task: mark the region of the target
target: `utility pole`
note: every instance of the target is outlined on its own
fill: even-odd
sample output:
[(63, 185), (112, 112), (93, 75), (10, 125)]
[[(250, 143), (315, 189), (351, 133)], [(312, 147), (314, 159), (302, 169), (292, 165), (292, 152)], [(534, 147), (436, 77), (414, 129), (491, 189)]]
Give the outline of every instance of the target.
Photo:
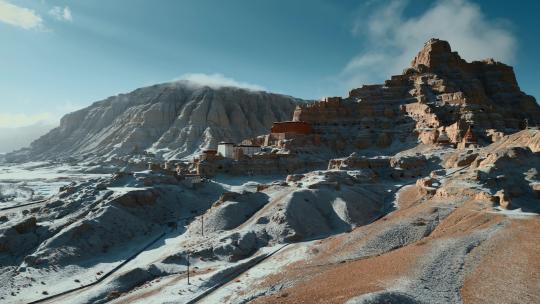
[(201, 217), (201, 235), (204, 236), (204, 214), (202, 214)]
[(187, 254), (188, 266), (188, 285), (192, 284), (190, 283), (189, 282), (189, 250)]

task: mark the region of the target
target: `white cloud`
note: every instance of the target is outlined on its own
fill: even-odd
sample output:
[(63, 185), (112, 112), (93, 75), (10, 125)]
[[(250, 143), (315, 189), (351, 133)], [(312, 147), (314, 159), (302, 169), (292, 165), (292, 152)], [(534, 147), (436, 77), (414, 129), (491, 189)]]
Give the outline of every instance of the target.
[(38, 123), (53, 123), (56, 119), (55, 115), (49, 112), (44, 112), (42, 113), (33, 114), (7, 113), (0, 113), (0, 128), (15, 128), (27, 126), (32, 125)]
[(48, 132), (57, 125), (42, 123), (37, 123), (30, 125), (21, 127), (11, 128), (0, 128), (0, 154), (9, 152), (25, 147), (29, 146), (32, 142)]
[(181, 76), (174, 81), (187, 81), (195, 85), (202, 86), (206, 86), (214, 88), (227, 87), (237, 87), (251, 90), (256, 91), (260, 91), (267, 90), (263, 87), (255, 84), (251, 84), (246, 82), (241, 82), (227, 77), (222, 74), (216, 73), (212, 74), (196, 73), (189, 73)]
[(30, 9), (14, 5), (4, 0), (0, 0), (0, 22), (3, 22), (13, 26), (19, 27), (25, 29), (38, 29), (43, 28), (43, 21), (41, 17), (34, 11)]
[(507, 63), (512, 63), (516, 52), (517, 43), (509, 23), (501, 20), (488, 19), (483, 13), (481, 7), (466, 0), (440, 0), (419, 16), (405, 18), (404, 11), (408, 2), (394, 0), (390, 2), (380, 3), (374, 8), (372, 3), (369, 7), (364, 7), (363, 12), (369, 12), (359, 18), (352, 28), (352, 33), (364, 40), (365, 46), (362, 52), (350, 60), (348, 64), (342, 70), (341, 77), (349, 88), (356, 87), (368, 82), (375, 83), (387, 79), (392, 75), (401, 73), (403, 69), (409, 66), (412, 59), (428, 39), (437, 38), (449, 41), (453, 50), (458, 51), (461, 57), (469, 61), (491, 57)]
[(57, 20), (62, 21), (66, 21), (70, 22), (73, 20), (72, 15), (70, 8), (67, 5), (63, 8), (58, 6), (54, 6), (48, 13), (52, 16)]
[(60, 119), (65, 114), (75, 111), (84, 107), (83, 105), (71, 103), (72, 102), (64, 102), (66, 103), (57, 106), (51, 109), (51, 111), (37, 113), (33, 114), (15, 113), (5, 113), (0, 112), (0, 128), (18, 128), (25, 127), (37, 124), (54, 125), (59, 125)]

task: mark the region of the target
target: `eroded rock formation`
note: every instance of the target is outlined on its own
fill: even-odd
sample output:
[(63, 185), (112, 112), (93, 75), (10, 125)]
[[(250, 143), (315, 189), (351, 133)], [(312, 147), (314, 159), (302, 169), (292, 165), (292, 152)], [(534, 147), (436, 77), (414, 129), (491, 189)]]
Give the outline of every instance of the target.
[(162, 156), (166, 159), (185, 157), (210, 146), (216, 146), (219, 141), (238, 141), (269, 132), (273, 122), (285, 120), (292, 116), (295, 105), (302, 100), (286, 96), (229, 87), (214, 89), (185, 82), (173, 82), (141, 88), (129, 93), (117, 95), (95, 103), (87, 108), (68, 114), (62, 118), (60, 126), (32, 143), (31, 148), (8, 155), (8, 160), (16, 161), (64, 158), (71, 157), (85, 159), (98, 158), (102, 160), (143, 153), (147, 150)]
[(525, 119), (530, 127), (540, 124), (540, 108), (533, 97), (521, 92), (516, 80), (512, 67), (490, 59), (468, 63), (456, 53), (452, 51), (448, 42), (431, 38), (413, 60), (410, 67), (404, 70), (403, 74), (394, 76), (380, 85), (367, 85), (351, 90), (347, 98), (332, 97), (313, 104), (298, 105), (294, 113), (294, 120), (307, 122), (313, 125), (314, 131), (321, 135), (321, 142), (335, 142), (337, 150), (343, 150), (347, 147), (362, 149), (371, 147), (378, 148), (387, 148), (398, 142), (400, 150), (411, 141), (415, 144), (417, 139), (426, 144), (438, 143), (439, 134), (444, 134), (444, 143), (460, 144), (469, 126), (474, 126), (474, 135), (479, 143), (484, 145), (500, 139), (502, 135), (512, 133), (524, 128)]

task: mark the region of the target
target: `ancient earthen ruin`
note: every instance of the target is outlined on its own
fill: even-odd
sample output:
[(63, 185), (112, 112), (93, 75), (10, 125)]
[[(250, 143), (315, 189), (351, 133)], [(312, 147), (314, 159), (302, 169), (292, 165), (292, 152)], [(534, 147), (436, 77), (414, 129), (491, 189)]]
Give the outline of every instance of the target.
[(388, 155), (422, 144), (427, 146), (436, 145), (462, 149), (477, 148), (495, 142), (506, 134), (514, 133), (523, 128), (523, 121), (527, 121), (528, 126), (537, 126), (540, 118), (540, 108), (533, 97), (520, 91), (512, 67), (490, 59), (482, 61), (466, 62), (457, 53), (452, 51), (448, 42), (436, 39), (430, 39), (412, 61), (410, 67), (379, 85), (367, 85), (351, 90), (348, 97), (327, 97), (318, 102), (298, 104), (290, 121), (274, 122), (270, 133), (248, 140), (251, 145), (244, 147), (235, 143), (219, 143), (216, 154), (211, 150), (204, 152), (193, 164), (192, 171), (209, 176), (221, 172), (233, 174), (253, 174), (292, 173), (307, 167), (316, 168), (325, 167), (324, 163), (330, 159), (346, 156), (355, 151), (364, 151), (367, 156), (374, 150), (379, 154)]

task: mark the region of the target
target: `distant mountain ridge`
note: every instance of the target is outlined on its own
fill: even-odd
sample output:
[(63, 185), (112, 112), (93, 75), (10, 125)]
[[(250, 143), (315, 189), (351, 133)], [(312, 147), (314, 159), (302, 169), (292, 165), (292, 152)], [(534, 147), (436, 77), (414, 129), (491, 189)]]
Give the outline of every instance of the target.
[(27, 146), (32, 142), (52, 129), (56, 126), (54, 125), (43, 122), (39, 122), (31, 125), (21, 127), (7, 128), (0, 128), (0, 155), (8, 153)]
[(289, 120), (297, 104), (306, 101), (288, 96), (233, 87), (213, 88), (199, 85), (186, 81), (179, 81), (140, 88), (126, 94), (120, 94), (94, 103), (88, 107), (68, 114), (62, 118), (59, 126), (33, 142), (29, 148), (10, 153), (5, 157), (9, 161), (45, 160), (69, 158), (94, 159), (105, 159), (117, 156), (124, 156), (147, 150), (157, 153), (165, 159), (176, 159), (188, 156), (204, 148), (215, 147), (218, 142), (224, 140), (236, 142), (248, 138), (267, 133), (274, 121)]

